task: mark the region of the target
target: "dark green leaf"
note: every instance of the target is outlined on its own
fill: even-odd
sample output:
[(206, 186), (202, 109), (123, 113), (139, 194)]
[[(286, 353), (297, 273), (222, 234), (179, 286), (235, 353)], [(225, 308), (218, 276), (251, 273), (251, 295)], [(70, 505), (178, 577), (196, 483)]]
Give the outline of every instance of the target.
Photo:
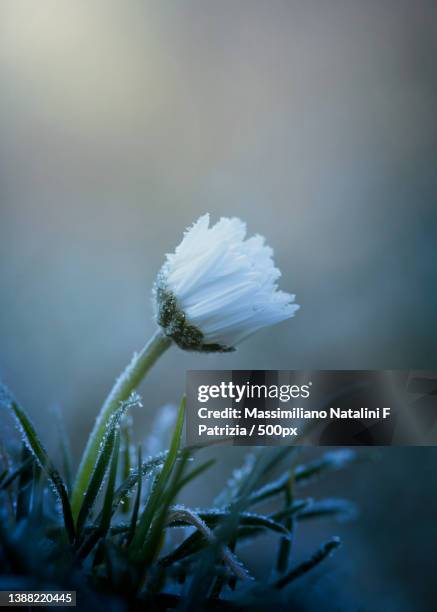
[(275, 481), (268, 483), (252, 493), (248, 499), (248, 507), (258, 504), (266, 500), (281, 494), (283, 493), (287, 486), (290, 482), (291, 477), (289, 471), (287, 471), (277, 479)]
[(187, 484), (196, 478), (201, 474), (207, 470), (215, 463), (215, 459), (210, 459), (197, 467), (183, 477), (180, 481), (178, 486), (178, 490), (182, 490)]
[(42, 468), (46, 473), (54, 489), (59, 497), (61, 503), (63, 514), (65, 527), (69, 537), (70, 541), (73, 541), (75, 531), (71, 508), (65, 484), (62, 478), (49, 457), (45, 449), (40, 441), (30, 420), (24, 411), (3, 387), (0, 400), (11, 410), (22, 433), (24, 441)]
[(120, 438), (119, 431), (116, 429), (114, 444), (112, 454), (111, 463), (105, 496), (103, 506), (103, 508), (100, 525), (100, 530), (103, 536), (108, 530), (110, 525), (112, 514), (112, 508), (115, 484), (116, 478), (120, 444)]
[(296, 514), (297, 520), (304, 520), (316, 518), (335, 517), (340, 520), (349, 520), (355, 518), (357, 512), (357, 508), (355, 504), (349, 500), (336, 498), (314, 501), (309, 504)]
[[(128, 414), (123, 421), (121, 426), (122, 442), (122, 482), (129, 478), (131, 471), (131, 418)], [(129, 496), (126, 496), (122, 505), (122, 512), (126, 515), (130, 509), (130, 500)]]
[(324, 560), (335, 550), (339, 547), (341, 543), (339, 537), (334, 537), (325, 543), (313, 554), (311, 558), (299, 565), (284, 576), (280, 578), (273, 584), (274, 588), (279, 589), (283, 588), (293, 581), (305, 574), (321, 563)]
[[(119, 407), (110, 418), (106, 426), (105, 434), (95, 468), (89, 482), (79, 513), (77, 521), (77, 530), (79, 534), (82, 531), (88, 516), (92, 510), (96, 499), (104, 480), (111, 456), (115, 439), (115, 433), (118, 429), (122, 418), (126, 413), (128, 409), (139, 403), (139, 395), (133, 392), (127, 401), (121, 402)], [(123, 498), (116, 500), (116, 492), (113, 496), (111, 514), (114, 512), (117, 505)], [(100, 523), (102, 519), (102, 514), (101, 512), (96, 522)]]
[[(248, 513), (240, 513), (239, 518), (239, 526), (236, 533), (236, 540), (244, 539), (250, 536), (258, 535), (267, 529), (276, 532), (283, 534), (289, 537), (290, 534), (286, 528), (270, 517)], [(181, 545), (161, 560), (161, 564), (169, 565), (186, 557), (198, 551), (204, 547), (206, 543), (200, 532), (196, 531), (183, 541)], [(195, 511), (210, 528), (214, 528), (218, 524), (220, 520), (226, 519), (226, 512), (219, 511), (218, 513), (214, 511), (207, 512)], [(185, 521), (174, 521), (169, 524), (175, 526), (189, 524)]]
[(311, 497), (306, 499), (299, 499), (294, 501), (288, 506), (281, 510), (274, 513), (269, 517), (277, 521), (281, 521), (290, 517), (297, 516), (301, 512), (315, 502)]
[(186, 401), (185, 396), (181, 403), (169, 451), (161, 471), (157, 477), (153, 486), (149, 499), (141, 516), (139, 522), (132, 545), (139, 555), (142, 551), (147, 533), (149, 529), (155, 513), (170, 477), (177, 458), (184, 419)]
[(77, 521), (77, 531), (80, 535), (94, 504), (103, 482), (112, 453), (115, 439), (115, 432), (114, 428), (111, 428), (106, 437), (99, 455), (96, 466), (88, 485), (79, 513)]
[[(16, 519), (18, 521), (27, 516), (30, 512), (31, 492), (31, 484), (33, 472), (32, 462), (27, 469), (21, 472), (18, 481), (18, 490), (16, 502)], [(27, 448), (26, 444), (23, 444), (21, 458), (23, 463), (28, 459), (33, 457), (31, 451)]]
[[(0, 490), (5, 489), (18, 477), (19, 477), (21, 473), (27, 469), (32, 463), (34, 460), (32, 455), (26, 461), (21, 464), (12, 472), (6, 477), (0, 485)], [(7, 473), (7, 470), (4, 471)]]
[(164, 540), (165, 532), (165, 525), (170, 505), (175, 498), (180, 488), (180, 483), (185, 467), (190, 455), (188, 450), (184, 450), (179, 460), (175, 465), (171, 480), (167, 489), (161, 499), (156, 514), (151, 525), (150, 531), (147, 535), (142, 553), (145, 567), (153, 561), (157, 557)]
[[(239, 525), (244, 526), (257, 527), (273, 531), (285, 535), (289, 535), (287, 528), (270, 517), (253, 513), (243, 512), (239, 514)], [(196, 510), (196, 514), (206, 523), (208, 527), (213, 528), (229, 516), (229, 512), (212, 509), (210, 510)], [(188, 521), (177, 519), (177, 506), (174, 511), (175, 518), (170, 521), (169, 526), (172, 527), (177, 527), (189, 525)]]
[(142, 487), (142, 472), (141, 468), (142, 464), (142, 453), (141, 444), (138, 447), (138, 466), (137, 471), (139, 475), (138, 480), (138, 486), (135, 500), (132, 512), (131, 520), (128, 534), (126, 540), (126, 545), (129, 546), (132, 541), (135, 534), (136, 526), (138, 518), (139, 511), (141, 499)]
[[(139, 477), (139, 470), (137, 469), (132, 471), (129, 477), (119, 486), (115, 492), (114, 497), (113, 507), (112, 511), (115, 512), (121, 502), (122, 502), (126, 499), (137, 484)], [(168, 450), (155, 456), (149, 458), (142, 463), (141, 470), (141, 476), (143, 477), (148, 476), (163, 465), (168, 455)]]
[[(285, 572), (288, 568), (292, 542), (292, 538), (281, 538), (277, 559), (276, 568), (279, 573)], [(293, 490), (291, 482), (289, 480), (284, 491), (284, 497), (285, 509), (291, 507), (293, 503)], [(293, 516), (290, 515), (284, 518), (284, 523), (290, 533), (293, 533), (294, 529), (294, 523)]]
[(357, 460), (359, 455), (353, 450), (345, 448), (325, 453), (321, 459), (318, 459), (306, 465), (298, 465), (295, 469), (294, 474), (296, 483), (305, 483), (313, 478), (326, 472), (340, 469)]
[(72, 461), (68, 437), (60, 410), (56, 410), (55, 413), (58, 436), (62, 461), (63, 472), (65, 480), (67, 491), (71, 492), (72, 482)]
[(283, 447), (279, 447), (271, 449), (263, 449), (271, 452), (266, 452), (266, 457), (265, 464), (261, 471), (261, 478), (266, 476), (277, 467), (286, 459), (298, 452), (298, 448), (291, 446), (287, 446)]
[(78, 552), (78, 558), (83, 559), (90, 553), (99, 540), (105, 536), (109, 529), (112, 516), (112, 507), (115, 483), (117, 471), (119, 452), (120, 438), (118, 428), (114, 433), (114, 442), (113, 446), (108, 480), (102, 510), (99, 517), (99, 523), (94, 527), (88, 530), (83, 529), (83, 542)]

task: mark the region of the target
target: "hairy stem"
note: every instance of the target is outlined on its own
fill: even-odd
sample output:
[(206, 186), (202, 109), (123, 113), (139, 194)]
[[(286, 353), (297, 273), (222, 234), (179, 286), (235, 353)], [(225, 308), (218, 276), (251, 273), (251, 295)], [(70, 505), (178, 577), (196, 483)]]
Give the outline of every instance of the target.
[(75, 480), (71, 501), (73, 516), (76, 521), (85, 492), (94, 469), (109, 418), (119, 407), (121, 402), (126, 401), (142, 380), (152, 366), (171, 344), (171, 339), (163, 335), (161, 331), (157, 331), (145, 346), (140, 353), (134, 355), (133, 359), (116, 381), (111, 391), (103, 405), (97, 418), (93, 429), (88, 439)]

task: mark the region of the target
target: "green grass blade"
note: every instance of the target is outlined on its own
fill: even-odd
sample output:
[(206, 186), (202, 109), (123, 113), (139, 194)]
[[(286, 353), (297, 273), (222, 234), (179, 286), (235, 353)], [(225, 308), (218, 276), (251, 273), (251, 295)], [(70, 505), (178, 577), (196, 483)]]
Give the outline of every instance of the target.
[(42, 470), (40, 466), (34, 461), (33, 466), (31, 505), (32, 520), (37, 523), (43, 519), (43, 515), (44, 493), (45, 484), (44, 480), (42, 476)]
[(294, 517), (299, 515), (303, 511), (307, 508), (314, 504), (314, 500), (311, 498), (304, 499), (299, 499), (294, 501), (287, 507), (281, 510), (275, 512), (269, 515), (272, 519), (277, 521), (281, 521), (290, 517)]
[[(253, 513), (243, 512), (238, 515), (239, 526), (244, 526), (262, 528), (287, 536), (289, 535), (288, 529), (283, 525), (270, 517)], [(221, 511), (213, 509), (207, 510), (198, 510), (197, 508), (196, 513), (205, 524), (210, 528), (214, 528), (222, 521), (229, 517), (229, 513), (225, 511)], [(188, 521), (178, 518), (178, 508), (176, 507), (169, 518), (168, 526), (173, 527), (177, 527), (189, 525)]]
[(142, 477), (146, 477), (163, 465), (168, 455), (168, 451), (161, 453), (146, 460), (142, 463), (141, 470), (137, 469), (133, 471), (117, 489), (114, 494), (113, 513), (116, 511), (120, 503), (126, 499), (137, 484), (139, 479), (139, 475)]
[(148, 501), (140, 519), (132, 545), (138, 554), (141, 554), (145, 539), (155, 513), (178, 456), (181, 435), (184, 421), (186, 398), (184, 397), (181, 403), (169, 451), (161, 471), (156, 480)]
[[(27, 516), (30, 512), (31, 494), (31, 487), (33, 471), (32, 463), (27, 469), (22, 471), (18, 480), (18, 489), (16, 501), (16, 520), (18, 521)], [(21, 458), (23, 463), (29, 458), (33, 458), (32, 452), (28, 449), (26, 444), (23, 444)]]
[(32, 424), (29, 418), (24, 411), (4, 388), (0, 390), (0, 398), (12, 412), (22, 434), (24, 442), (32, 453), (39, 464), (46, 474), (60, 500), (62, 509), (65, 527), (71, 543), (74, 539), (75, 531), (71, 508), (65, 483), (49, 457), (44, 447), (40, 441)]
[(156, 512), (156, 516), (151, 524), (151, 528), (147, 536), (141, 552), (142, 556), (142, 560), (145, 568), (156, 559), (164, 542), (166, 521), (170, 506), (180, 489), (179, 485), (187, 462), (190, 455), (189, 451), (185, 450), (182, 454), (181, 458), (176, 465), (172, 479), (168, 489), (162, 497), (159, 507)]
[(111, 428), (107, 435), (102, 449), (98, 458), (97, 463), (85, 493), (84, 499), (80, 509), (77, 521), (77, 530), (78, 534), (81, 534), (86, 521), (94, 505), (96, 499), (103, 483), (113, 450), (115, 438), (115, 429)]
[(137, 468), (139, 476), (138, 479), (138, 486), (135, 500), (132, 512), (131, 520), (128, 533), (126, 540), (126, 545), (129, 546), (132, 541), (135, 534), (141, 500), (142, 488), (142, 472), (141, 468), (142, 464), (142, 449), (140, 444), (138, 447), (138, 468)]
[(325, 543), (313, 554), (311, 558), (303, 562), (284, 576), (278, 579), (273, 585), (275, 589), (281, 589), (308, 572), (318, 565), (328, 557), (340, 546), (341, 542), (338, 537), (334, 537)]
[[(296, 500), (288, 507), (282, 510), (276, 512), (269, 515), (268, 518), (276, 522), (284, 521), (283, 520), (289, 518), (293, 521), (297, 520), (297, 516), (301, 510), (313, 503), (313, 501), (310, 497), (309, 499)], [(238, 541), (241, 541), (253, 538), (263, 533), (263, 528), (253, 525), (242, 525), (238, 527), (237, 536)], [(292, 529), (286, 537), (289, 542), (292, 542), (293, 532)]]
[[(170, 565), (175, 562), (180, 560), (200, 550), (204, 545), (201, 535), (196, 531), (183, 541), (178, 548), (163, 559), (162, 563)], [(277, 523), (288, 516), (293, 516), (307, 506), (312, 503), (311, 499), (306, 500), (297, 500), (288, 508), (263, 518), (269, 518)], [(257, 536), (264, 532), (265, 526), (256, 525), (256, 519), (252, 525), (249, 519), (245, 524), (239, 526), (236, 535), (237, 541), (244, 540), (248, 538)], [(212, 521), (208, 521), (208, 518), (200, 512), (200, 516), (204, 517), (206, 523), (212, 525)]]
[(253, 493), (261, 484), (264, 478), (270, 474), (278, 465), (292, 454), (296, 453), (297, 449), (293, 447), (279, 447), (277, 448), (264, 448), (258, 453), (254, 462), (246, 471), (243, 478), (239, 481), (231, 502), (227, 507), (228, 513), (225, 519), (218, 524), (216, 529), (215, 534), (222, 545), (232, 545), (238, 532), (240, 515), (250, 506), (250, 497)]
[[(112, 510), (112, 514), (114, 514), (119, 506), (121, 504), (125, 502), (131, 492), (138, 483), (139, 475), (143, 478), (149, 475), (163, 465), (168, 454), (168, 450), (155, 456), (149, 458), (142, 463), (141, 470), (137, 469), (133, 470), (127, 479), (119, 485), (114, 494)], [(100, 514), (97, 518), (97, 523), (101, 520)]]
[(286, 459), (293, 455), (297, 454), (299, 449), (297, 447), (289, 446), (279, 447), (271, 449), (265, 449), (271, 452), (266, 452), (266, 459), (264, 464), (261, 470), (261, 477), (266, 476)]
[[(287, 571), (291, 552), (292, 538), (281, 538), (277, 559), (276, 568), (279, 573), (283, 573)], [(284, 491), (284, 497), (285, 509), (291, 506), (293, 502), (293, 486), (291, 478), (290, 478)], [(293, 516), (288, 516), (284, 519), (284, 523), (290, 533), (292, 534), (294, 530), (294, 520)]]
[(174, 510), (175, 513), (179, 514), (184, 524), (188, 524), (194, 526), (196, 529), (210, 545), (215, 547), (217, 544), (222, 558), (232, 571), (234, 575), (241, 579), (245, 580), (251, 578), (249, 573), (243, 565), (229, 548), (225, 546), (221, 546), (216, 540), (215, 534), (203, 519), (200, 513), (184, 507)]
[[(129, 414), (122, 421), (121, 430), (122, 447), (121, 451), (122, 459), (122, 465), (122, 482), (129, 478), (131, 471), (131, 448), (132, 420)], [(127, 495), (121, 509), (124, 514), (126, 514), (130, 511), (130, 499)]]
[[(118, 462), (120, 441), (119, 431), (116, 427), (113, 433), (113, 439), (112, 450), (110, 460), (111, 460), (108, 480), (103, 504), (103, 508), (99, 516), (99, 519), (96, 525), (90, 529), (86, 529), (84, 524), (80, 525), (80, 531), (77, 532), (82, 535), (82, 539), (77, 555), (77, 559), (85, 559), (95, 546), (106, 534), (109, 530), (112, 516), (112, 509), (113, 499)], [(108, 436), (112, 439), (112, 433)]]
[(59, 445), (62, 461), (62, 469), (68, 493), (71, 492), (73, 477), (72, 476), (72, 460), (67, 432), (64, 423), (62, 414), (60, 410), (56, 408), (55, 413), (56, 426), (58, 433)]
[[(236, 541), (261, 534), (267, 530), (273, 531), (290, 538), (290, 534), (285, 527), (270, 517), (248, 513), (241, 513), (239, 516), (239, 526), (235, 534)], [(187, 557), (202, 549), (207, 544), (200, 533), (196, 531), (185, 539), (179, 546), (160, 561), (164, 565), (170, 565)], [(210, 529), (217, 526), (219, 522), (226, 518), (225, 513), (221, 512), (217, 513), (213, 511), (205, 512), (195, 511)], [(170, 521), (169, 526), (177, 526), (188, 525), (187, 521), (175, 520), (170, 517)]]
[(327, 518), (334, 517), (339, 520), (343, 521), (350, 520), (356, 517), (357, 513), (357, 508), (355, 504), (349, 500), (340, 498), (327, 498), (310, 503), (296, 514), (297, 521), (312, 519)]
[(183, 477), (178, 484), (178, 492), (187, 486), (187, 484), (199, 476), (206, 471), (214, 464), (216, 460), (212, 458), (212, 459), (206, 461), (194, 469)]
[(86, 534), (80, 547), (77, 555), (79, 560), (85, 558), (92, 550), (99, 540), (104, 537), (110, 528), (114, 490), (117, 472), (120, 444), (120, 435), (117, 428), (114, 432), (114, 437), (109, 474), (103, 505), (103, 507), (98, 525), (91, 529), (90, 533)]
[(170, 476), (176, 461), (178, 454), (184, 421), (186, 402), (185, 396), (182, 400), (180, 407), (168, 454), (162, 470), (160, 474), (159, 483), (160, 487), (163, 489)]
[(270, 499), (278, 495), (282, 494), (290, 480), (290, 474), (288, 470), (276, 480), (265, 485), (250, 494), (247, 505), (248, 507), (253, 506), (262, 502)]
[[(121, 419), (130, 405), (129, 401), (121, 403), (120, 407), (112, 416), (108, 422), (105, 433), (105, 435), (95, 468), (92, 474), (86, 490), (82, 504), (80, 508), (77, 520), (77, 533), (81, 533), (87, 519), (93, 508), (95, 502), (104, 480), (113, 451), (116, 434), (118, 430)], [(102, 514), (99, 514), (98, 522), (102, 521)]]
[(6, 489), (8, 487), (13, 483), (15, 479), (33, 463), (34, 459), (33, 456), (29, 457), (7, 476), (6, 475), (9, 471), (5, 470), (5, 476), (3, 480), (0, 485), (0, 490)]
[(301, 484), (305, 483), (326, 472), (335, 471), (346, 467), (352, 463), (357, 462), (360, 458), (356, 451), (346, 448), (325, 453), (322, 458), (316, 460), (306, 465), (297, 465), (294, 472), (295, 478), (295, 482)]
[(100, 525), (100, 530), (102, 535), (106, 533), (109, 529), (112, 516), (112, 508), (115, 484), (117, 472), (120, 444), (120, 435), (119, 431), (115, 431), (115, 435), (108, 481), (104, 500), (101, 520)]
[[(191, 555), (199, 551), (206, 546), (207, 543), (199, 531), (196, 531), (191, 534), (176, 548), (159, 561), (161, 564), (167, 567), (171, 566), (175, 563), (182, 560)], [(256, 529), (257, 532), (261, 533), (261, 529)], [(241, 528), (244, 529), (255, 529), (253, 528)]]
[[(299, 451), (296, 447), (290, 446), (288, 447), (281, 447), (273, 448), (271, 447), (263, 448), (257, 455), (250, 470), (246, 470), (244, 478), (239, 482), (229, 506), (241, 511), (258, 502), (257, 497), (259, 493), (263, 489), (262, 482), (266, 477), (286, 459)], [(260, 486), (262, 488), (257, 491)]]

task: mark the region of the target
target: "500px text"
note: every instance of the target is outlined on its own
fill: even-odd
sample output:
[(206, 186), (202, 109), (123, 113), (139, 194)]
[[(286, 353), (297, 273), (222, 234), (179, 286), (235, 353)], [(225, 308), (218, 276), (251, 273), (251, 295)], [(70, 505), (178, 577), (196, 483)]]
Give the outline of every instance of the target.
[(298, 427), (289, 427), (278, 424), (254, 424), (249, 427), (241, 427), (238, 425), (213, 426), (199, 425), (198, 430), (199, 437), (205, 436), (220, 437), (261, 437), (265, 436), (280, 437), (285, 438), (283, 437), (298, 436)]

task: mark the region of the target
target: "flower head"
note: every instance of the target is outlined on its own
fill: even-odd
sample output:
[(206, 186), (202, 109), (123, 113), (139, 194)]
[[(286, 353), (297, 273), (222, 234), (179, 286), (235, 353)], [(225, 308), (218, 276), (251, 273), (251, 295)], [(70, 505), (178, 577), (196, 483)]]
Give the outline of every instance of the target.
[(169, 336), (182, 348), (189, 350), (214, 351), (232, 351), (237, 344), (261, 328), (277, 323), (293, 316), (300, 306), (293, 303), (295, 296), (278, 290), (277, 281), (281, 272), (274, 266), (272, 249), (265, 245), (264, 238), (258, 235), (246, 239), (246, 225), (238, 218), (221, 218), (219, 222), (209, 228), (209, 214), (204, 214), (185, 233), (182, 241), (173, 254), (168, 254), (155, 284), (155, 295), (157, 320), (165, 335)]

